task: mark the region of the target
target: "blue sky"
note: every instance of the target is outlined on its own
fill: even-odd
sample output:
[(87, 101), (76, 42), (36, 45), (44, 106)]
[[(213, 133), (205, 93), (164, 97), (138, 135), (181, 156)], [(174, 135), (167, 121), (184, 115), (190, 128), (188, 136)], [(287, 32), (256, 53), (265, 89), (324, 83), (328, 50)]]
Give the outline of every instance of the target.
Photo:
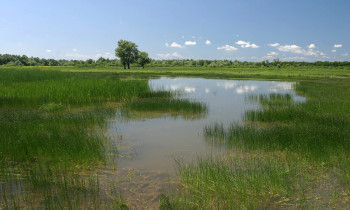
[(118, 40), (123, 39), (133, 41), (138, 45), (140, 50), (148, 52), (151, 57), (157, 59), (222, 59), (256, 61), (278, 58), (282, 60), (309, 61), (321, 60), (336, 61), (350, 60), (350, 0), (344, 0), (208, 0), (101, 0), (97, 1), (87, 0), (0, 0), (0, 54), (25, 54), (30, 56), (60, 59), (83, 59), (103, 57), (114, 58), (115, 50)]

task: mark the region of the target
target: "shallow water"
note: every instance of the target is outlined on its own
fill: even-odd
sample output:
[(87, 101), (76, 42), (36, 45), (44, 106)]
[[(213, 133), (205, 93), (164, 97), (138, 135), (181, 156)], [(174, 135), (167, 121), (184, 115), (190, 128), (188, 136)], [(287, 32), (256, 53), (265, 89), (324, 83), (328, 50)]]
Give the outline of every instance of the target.
[(290, 94), (295, 102), (305, 102), (305, 98), (297, 95), (293, 89), (295, 83), (291, 82), (260, 81), (207, 79), (195, 78), (162, 78), (149, 81), (149, 85), (155, 90), (180, 91), (179, 98), (186, 98), (205, 103), (208, 108), (208, 113), (199, 116), (187, 117), (165, 115), (149, 117), (145, 116), (137, 119), (124, 119), (119, 112), (111, 122), (107, 134), (117, 143), (120, 156), (118, 160), (116, 174), (109, 177), (115, 180), (119, 180), (119, 188), (126, 200), (129, 207), (139, 209), (158, 209), (158, 195), (175, 183), (171, 181), (176, 169), (176, 160), (190, 162), (201, 156), (221, 154), (225, 152), (225, 147), (209, 144), (204, 140), (202, 132), (205, 126), (215, 122), (224, 123), (242, 123), (243, 114), (248, 110), (253, 110), (261, 108), (257, 100), (250, 100), (261, 94)]
[(288, 94), (292, 95), (295, 101), (305, 101), (303, 97), (297, 96), (292, 87), (296, 84), (292, 82), (258, 81), (206, 79), (198, 78), (162, 78), (149, 81), (149, 85), (156, 90), (160, 89), (172, 91), (181, 91), (180, 98), (188, 98), (205, 103), (208, 107), (208, 114), (195, 118), (164, 116), (151, 118), (145, 118), (130, 120), (121, 119), (119, 114), (111, 124), (108, 133), (115, 136), (120, 146), (119, 150), (122, 156), (118, 163), (118, 168), (122, 168), (126, 167), (144, 170), (170, 171), (174, 169), (175, 159), (181, 159), (189, 161), (198, 156), (219, 153), (225, 150), (221, 147), (208, 145), (203, 139), (202, 133), (203, 127), (213, 122), (228, 123), (234, 122), (241, 123), (243, 113), (248, 110), (258, 109), (261, 106), (257, 103), (247, 99), (247, 95), (272, 94), (270, 93)]

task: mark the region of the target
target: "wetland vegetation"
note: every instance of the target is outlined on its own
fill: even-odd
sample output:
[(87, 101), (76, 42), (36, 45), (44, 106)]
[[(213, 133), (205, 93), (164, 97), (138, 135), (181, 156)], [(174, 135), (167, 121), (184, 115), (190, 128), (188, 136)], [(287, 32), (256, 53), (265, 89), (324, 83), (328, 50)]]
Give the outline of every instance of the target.
[(350, 91), (349, 68), (322, 69), (314, 68), (306, 69), (289, 67), (285, 68), (226, 69), (192, 68), (150, 68), (131, 70), (104, 68), (58, 67), (2, 67), (0, 73), (0, 208), (10, 209), (15, 208), (129, 208), (128, 199), (120, 192), (116, 182), (103, 180), (97, 171), (109, 164), (118, 164), (119, 148), (103, 131), (107, 129), (108, 122), (115, 117), (120, 109), (130, 113), (159, 113), (142, 116), (165, 116), (177, 114), (184, 118), (188, 115), (198, 116), (210, 112), (210, 106), (200, 100), (181, 98), (178, 92), (167, 90), (152, 90), (147, 79), (162, 76), (190, 76), (235, 79), (285, 80), (298, 82), (293, 86), (297, 94), (306, 97), (306, 101), (300, 102), (294, 100), (296, 96), (289, 93), (261, 94), (247, 94), (246, 98), (259, 104), (259, 108), (246, 110), (242, 117), (242, 123), (232, 120), (228, 124), (221, 121), (208, 122), (202, 128), (203, 139), (207, 144), (225, 148), (225, 152), (218, 156), (212, 155), (202, 156), (191, 162), (176, 159), (177, 167), (176, 187), (172, 191), (161, 194), (159, 208), (164, 209), (202, 209), (223, 208), (227, 209), (294, 208), (344, 208), (349, 205), (350, 167)]

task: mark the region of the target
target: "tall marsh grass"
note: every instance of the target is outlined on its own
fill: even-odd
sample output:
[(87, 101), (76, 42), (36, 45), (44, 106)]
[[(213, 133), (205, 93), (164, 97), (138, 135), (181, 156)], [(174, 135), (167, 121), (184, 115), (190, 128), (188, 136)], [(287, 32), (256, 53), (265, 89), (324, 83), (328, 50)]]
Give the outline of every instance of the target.
[(62, 72), (53, 70), (19, 69), (10, 69), (0, 69), (0, 209), (36, 208), (59, 209), (101, 208), (120, 209), (127, 208), (115, 185), (102, 185), (97, 175), (96, 169), (106, 164), (110, 155), (117, 156), (117, 150), (115, 146), (102, 132), (109, 118), (115, 117), (117, 106), (115, 102), (122, 102), (136, 98), (171, 97), (173, 93), (162, 91), (151, 91), (146, 80), (121, 80), (116, 76)]
[(262, 95), (254, 97), (250, 96), (249, 100), (259, 101), (262, 109), (245, 112), (243, 124), (232, 123), (231, 125), (225, 125), (219, 122), (206, 126), (203, 131), (205, 139), (212, 144), (225, 144), (229, 152), (234, 152), (233, 157), (199, 159), (195, 163), (179, 165), (180, 184), (183, 189), (170, 195), (173, 197), (163, 197), (161, 205), (176, 209), (211, 209), (215, 208), (226, 209), (253, 209), (276, 208), (345, 208), (350, 205), (349, 201), (350, 181), (350, 107), (350, 83), (348, 79), (333, 79), (326, 80), (302, 81), (295, 86), (297, 93), (307, 96), (307, 101), (303, 103), (293, 103), (291, 95)]

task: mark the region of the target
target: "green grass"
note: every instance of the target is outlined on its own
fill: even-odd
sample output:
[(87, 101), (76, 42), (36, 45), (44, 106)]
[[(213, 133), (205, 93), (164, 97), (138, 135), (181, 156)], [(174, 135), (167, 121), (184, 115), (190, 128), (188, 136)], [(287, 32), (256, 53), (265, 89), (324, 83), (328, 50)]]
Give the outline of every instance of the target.
[[(0, 106), (12, 106), (35, 106), (50, 103), (69, 105), (75, 105), (103, 103), (107, 101), (118, 102), (130, 98), (146, 95), (146, 96), (151, 92), (146, 81), (137, 81), (103, 78), (99, 78), (79, 76), (73, 73), (53, 72), (49, 73), (46, 71), (17, 70), (1, 70), (2, 74), (0, 86), (1, 87), (0, 98)], [(30, 81), (23, 81), (23, 76), (17, 77), (17, 75), (22, 71), (24, 71), (29, 80)]]
[[(281, 157), (277, 154), (272, 153), (267, 156), (247, 156), (243, 158), (238, 156), (238, 152), (234, 154), (226, 157), (208, 157), (200, 159), (191, 164), (179, 163), (179, 174), (181, 182), (181, 191), (176, 196), (169, 199), (169, 205), (175, 209), (256, 209), (276, 207), (291, 200), (290, 195), (295, 191), (295, 187), (304, 181), (296, 177), (302, 173), (302, 169), (285, 164)], [(276, 201), (281, 202), (276, 205)], [(295, 202), (296, 207), (299, 202)], [(299, 198), (299, 195), (293, 199)]]
[(231, 209), (251, 209), (291, 207), (306, 208), (343, 208), (349, 204), (350, 178), (350, 91), (350, 79), (323, 79), (325, 80), (301, 81), (296, 86), (297, 93), (307, 96), (307, 101), (303, 103), (293, 103), (291, 95), (273, 95), (248, 96), (248, 100), (259, 101), (262, 107), (260, 110), (246, 112), (244, 118), (244, 124), (233, 123), (227, 126), (221, 123), (216, 123), (206, 126), (203, 133), (207, 142), (211, 144), (224, 144), (234, 158), (204, 158), (190, 164), (180, 164), (179, 169), (180, 184), (183, 189), (167, 198), (167, 202), (162, 202), (173, 208), (189, 209), (193, 208), (204, 209), (218, 208)]
[(198, 67), (146, 67), (145, 69), (134, 67), (131, 69), (126, 69), (114, 67), (0, 67), (0, 69), (16, 69), (20, 70), (33, 69), (40, 69), (46, 71), (58, 70), (64, 72), (73, 72), (86, 73), (98, 75), (104, 75), (117, 74), (121, 77), (146, 78), (163, 76), (178, 77), (182, 76), (189, 77), (215, 78), (232, 79), (247, 79), (270, 80), (304, 80), (326, 78), (350, 78), (350, 69), (341, 67), (336, 68), (332, 67), (328, 68), (324, 68), (312, 67), (313, 68), (297, 67), (271, 68), (220, 68)]
[[(169, 114), (173, 116), (178, 116), (180, 115), (186, 118), (186, 117), (190, 115), (194, 117), (198, 117), (206, 114), (208, 110), (207, 106), (205, 104), (187, 99), (165, 98), (150, 98), (146, 99), (139, 99), (128, 101), (123, 105), (124, 112), (128, 113), (132, 112), (145, 113), (153, 113), (151, 112), (164, 113)], [(136, 114), (131, 114), (134, 115)]]
[(247, 100), (259, 102), (262, 106), (261, 110), (245, 112), (243, 125), (233, 123), (229, 126), (218, 123), (207, 126), (203, 131), (209, 144), (224, 144), (229, 155), (222, 157), (204, 157), (191, 164), (179, 163), (179, 191), (161, 197), (161, 208), (170, 209), (253, 208), (345, 208), (349, 205), (350, 177), (350, 91), (350, 69), (340, 68), (309, 69), (297, 68), (268, 69), (264, 68), (246, 69), (192, 68), (152, 68), (127, 70), (111, 68), (42, 67), (0, 67), (0, 208), (81, 208), (88, 207), (125, 209), (125, 203), (113, 184), (109, 183), (110, 188), (104, 188), (94, 169), (105, 163), (110, 150), (115, 155), (115, 146), (98, 131), (104, 128), (106, 120), (115, 114), (117, 103), (127, 102), (124, 108), (142, 113), (152, 112), (177, 113), (206, 113), (207, 107), (199, 102), (188, 100), (175, 100), (172, 93), (164, 91), (152, 92), (147, 83), (147, 78), (163, 76), (194, 76), (212, 78), (230, 78), (272, 80), (302, 80), (295, 87), (298, 93), (307, 97), (307, 103), (292, 103), (292, 95), (248, 96)]
[(0, 70), (0, 134), (0, 208), (52, 208), (56, 209), (67, 208), (71, 209), (88, 207), (101, 208), (114, 208), (121, 209), (126, 207), (116, 187), (103, 187), (96, 176), (98, 168), (106, 164), (108, 159), (117, 156), (117, 147), (102, 133), (108, 119), (115, 117), (119, 104), (128, 100), (139, 98), (145, 100), (152, 98), (173, 97), (172, 93), (164, 91), (151, 91), (146, 80), (122, 80), (118, 76), (107, 74), (92, 74), (64, 72), (54, 70), (50, 71), (40, 69), (18, 69), (6, 68)]

